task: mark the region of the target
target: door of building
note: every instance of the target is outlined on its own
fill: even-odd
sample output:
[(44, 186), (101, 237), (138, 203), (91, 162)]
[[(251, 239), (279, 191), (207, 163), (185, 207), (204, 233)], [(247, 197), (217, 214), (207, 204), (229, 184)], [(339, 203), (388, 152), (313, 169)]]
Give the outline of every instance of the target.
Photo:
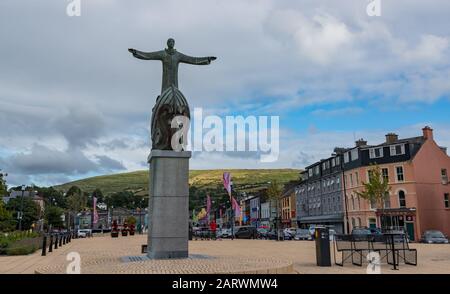
[(411, 241), (415, 241), (414, 234), (415, 236), (414, 231), (414, 223), (412, 222), (407, 222), (406, 225), (406, 230), (409, 236), (409, 240)]

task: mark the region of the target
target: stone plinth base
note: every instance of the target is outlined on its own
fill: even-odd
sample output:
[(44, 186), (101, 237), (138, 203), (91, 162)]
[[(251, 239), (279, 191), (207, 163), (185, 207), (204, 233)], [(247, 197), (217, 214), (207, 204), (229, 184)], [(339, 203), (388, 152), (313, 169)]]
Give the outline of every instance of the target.
[(189, 188), (188, 184), (189, 168), (189, 160), (191, 156), (191, 152), (184, 151), (180, 152), (161, 150), (152, 150), (148, 158), (148, 162), (150, 166), (149, 193), (149, 220), (148, 243), (148, 257), (152, 259), (188, 258), (189, 202)]

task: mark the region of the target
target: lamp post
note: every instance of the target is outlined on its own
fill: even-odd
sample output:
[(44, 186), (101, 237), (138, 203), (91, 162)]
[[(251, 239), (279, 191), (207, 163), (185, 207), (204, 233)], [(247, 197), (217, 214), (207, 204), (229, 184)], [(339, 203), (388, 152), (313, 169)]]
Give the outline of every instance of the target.
[(26, 186), (24, 185), (21, 186), (22, 195), (21, 193), (21, 198), (20, 213), (18, 217), (19, 219), (19, 231), (23, 230), (22, 229), (22, 225), (23, 211), (23, 204), (24, 194)]

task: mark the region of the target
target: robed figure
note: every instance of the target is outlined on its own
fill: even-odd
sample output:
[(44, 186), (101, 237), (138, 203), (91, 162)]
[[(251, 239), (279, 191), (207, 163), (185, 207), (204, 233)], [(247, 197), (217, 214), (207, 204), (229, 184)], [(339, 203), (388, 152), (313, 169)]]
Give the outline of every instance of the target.
[[(165, 150), (174, 150), (172, 140), (173, 135), (183, 126), (174, 127), (173, 122), (174, 118), (180, 116), (185, 117), (190, 119), (190, 113), (189, 106), (185, 97), (178, 88), (178, 67), (179, 63), (183, 63), (195, 65), (208, 65), (217, 57), (194, 57), (183, 54), (174, 49), (175, 42), (173, 38), (167, 41), (167, 48), (163, 50), (154, 52), (142, 52), (135, 49), (129, 49), (133, 56), (139, 59), (146, 60), (160, 60), (163, 66), (161, 94), (157, 99), (156, 103), (152, 111), (152, 120), (151, 124), (152, 140), (152, 149)], [(185, 146), (186, 138), (179, 138), (183, 141), (181, 146)]]

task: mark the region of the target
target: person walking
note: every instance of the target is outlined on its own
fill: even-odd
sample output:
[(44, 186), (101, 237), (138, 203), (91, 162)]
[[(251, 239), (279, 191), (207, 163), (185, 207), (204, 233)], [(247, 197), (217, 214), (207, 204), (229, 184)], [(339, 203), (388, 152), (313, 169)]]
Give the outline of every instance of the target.
[(211, 239), (217, 240), (216, 239), (216, 235), (217, 225), (214, 220), (210, 223)]

